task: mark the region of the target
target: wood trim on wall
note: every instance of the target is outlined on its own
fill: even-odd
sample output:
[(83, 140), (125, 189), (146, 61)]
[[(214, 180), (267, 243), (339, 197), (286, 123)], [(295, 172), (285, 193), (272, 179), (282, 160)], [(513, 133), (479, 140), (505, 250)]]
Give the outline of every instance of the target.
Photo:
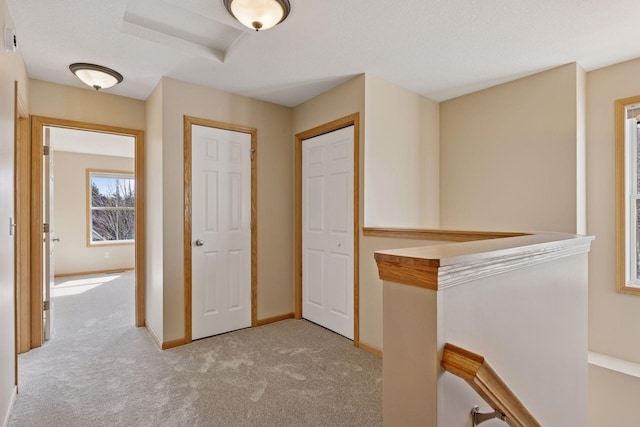
[(625, 170), (626, 166), (625, 151), (625, 106), (631, 104), (640, 103), (640, 96), (632, 97), (621, 99), (615, 101), (615, 196), (616, 203), (615, 210), (616, 248), (616, 288), (617, 292), (635, 295), (640, 295), (640, 289), (632, 287), (626, 286), (626, 238), (625, 225), (626, 221), (625, 196)]
[(131, 271), (135, 270), (135, 267), (127, 267), (123, 268), (109, 269), (104, 270), (88, 271), (76, 272), (56, 274), (53, 277), (60, 278), (78, 276), (86, 275), (105, 274), (110, 274), (123, 272), (127, 271)]
[(163, 343), (162, 348), (169, 345), (173, 347), (190, 343), (192, 339), (192, 243), (192, 134), (191, 129), (192, 125), (198, 125), (247, 134), (251, 135), (251, 148), (253, 155), (251, 161), (251, 289), (252, 296), (251, 303), (251, 327), (258, 326), (257, 312), (258, 308), (258, 273), (257, 228), (258, 224), (257, 199), (257, 128), (248, 127), (184, 115), (184, 139), (183, 143), (184, 163), (184, 237), (183, 241), (184, 249), (184, 275), (185, 337), (168, 343)]
[(133, 137), (135, 141), (135, 168), (136, 190), (135, 219), (136, 223), (135, 238), (135, 325), (139, 327), (145, 325), (144, 302), (145, 279), (144, 222), (144, 131), (135, 129), (38, 116), (32, 116), (31, 125), (31, 175), (32, 179), (31, 192), (31, 299), (31, 348), (40, 347), (43, 343), (42, 294), (42, 229), (43, 225), (42, 208), (42, 163), (43, 127), (48, 126), (99, 132)]
[(16, 114), (15, 127), (15, 210), (16, 221), (15, 236), (15, 297), (16, 353), (23, 353), (31, 349), (30, 334), (31, 336), (30, 283), (30, 208), (31, 157), (30, 122), (25, 103), (21, 96), (19, 84), (16, 80), (15, 85), (15, 110)]
[(589, 252), (592, 237), (553, 232), (529, 235), (503, 239), (492, 239), (474, 242), (450, 243), (446, 244), (377, 251), (373, 254), (377, 264), (379, 278), (384, 281), (413, 286), (438, 291), (479, 279), (556, 260), (565, 257)]
[(523, 236), (529, 233), (508, 232), (465, 231), (430, 229), (396, 228), (363, 227), (363, 235), (367, 237), (380, 237), (389, 238), (412, 239), (438, 241), (448, 241), (463, 242), (481, 240)]
[(359, 112), (350, 115), (302, 132), (295, 135), (295, 268), (294, 272), (295, 308), (295, 319), (302, 319), (302, 196), (302, 141), (353, 125), (354, 129), (354, 209), (354, 231), (354, 240), (353, 244), (354, 254), (354, 345), (359, 347), (359, 260), (360, 200), (359, 185), (360, 173), (359, 157), (360, 141), (360, 125)]
[(144, 171), (145, 159), (144, 131), (138, 131), (135, 135), (136, 140), (135, 149), (135, 174), (136, 190), (135, 213), (135, 225), (136, 229), (135, 236), (135, 262), (136, 286), (135, 290), (136, 294), (136, 327), (142, 327), (145, 323), (145, 279), (146, 275), (145, 252), (145, 220), (146, 216), (145, 203), (145, 175)]
[(295, 314), (292, 312), (293, 313), (282, 314), (284, 315), (275, 316), (268, 318), (258, 320), (256, 326), (261, 326), (289, 319), (291, 319), (295, 318)]
[(31, 208), (31, 242), (30, 246), (31, 252), (30, 258), (31, 262), (30, 274), (31, 278), (30, 295), (31, 327), (30, 348), (40, 347), (44, 343), (42, 309), (43, 305), (42, 282), (43, 278), (42, 235), (43, 220), (42, 211), (42, 179), (43, 174), (42, 165), (42, 152), (43, 126), (38, 117), (33, 116), (31, 120), (32, 127), (31, 132), (32, 141), (31, 146), (31, 198), (30, 202)]
[(507, 416), (506, 424), (515, 427), (540, 427), (541, 425), (528, 410), (515, 394), (482, 356), (446, 342), (444, 348), (440, 366), (447, 371), (465, 380), (478, 395), (494, 409)]
[(191, 343), (191, 340), (184, 339), (184, 338), (174, 340), (165, 342), (162, 343), (161, 348), (163, 350), (171, 349)]
[(360, 341), (358, 347), (363, 350), (375, 355), (379, 357), (383, 357), (383, 351), (377, 347), (374, 346), (363, 342), (364, 341)]
[(192, 237), (192, 127), (192, 123), (187, 116), (183, 116), (184, 124), (183, 150), (184, 196), (184, 216), (183, 220), (184, 228), (183, 238), (184, 254), (184, 296), (185, 326), (184, 341), (189, 342), (192, 340), (192, 245), (191, 241)]

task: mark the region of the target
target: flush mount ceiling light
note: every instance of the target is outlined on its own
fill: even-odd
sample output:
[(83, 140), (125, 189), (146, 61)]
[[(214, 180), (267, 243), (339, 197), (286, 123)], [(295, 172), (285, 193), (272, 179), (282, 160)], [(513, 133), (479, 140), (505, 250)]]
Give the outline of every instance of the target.
[(110, 88), (123, 81), (123, 76), (119, 73), (109, 68), (98, 65), (86, 63), (74, 63), (69, 66), (69, 69), (84, 83), (97, 90)]
[(241, 23), (247, 27), (257, 31), (261, 30), (265, 30), (273, 27), (286, 19), (290, 12), (290, 4), (288, 0), (223, 0), (225, 6), (229, 13)]

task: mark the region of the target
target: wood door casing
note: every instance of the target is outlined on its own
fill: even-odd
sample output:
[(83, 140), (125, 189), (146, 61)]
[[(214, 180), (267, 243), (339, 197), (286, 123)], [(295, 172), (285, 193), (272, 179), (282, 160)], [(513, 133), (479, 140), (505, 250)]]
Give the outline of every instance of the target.
[(43, 300), (42, 290), (43, 270), (42, 266), (43, 256), (41, 248), (43, 223), (42, 188), (43, 173), (42, 166), (43, 144), (43, 128), (47, 126), (67, 128), (122, 135), (134, 137), (135, 141), (135, 177), (136, 183), (135, 230), (135, 325), (139, 327), (145, 325), (144, 301), (145, 281), (145, 240), (144, 233), (145, 223), (144, 186), (144, 131), (119, 127), (61, 119), (38, 116), (31, 116), (31, 198), (30, 261), (31, 287), (30, 291), (31, 325), (30, 344), (32, 348), (40, 347), (43, 343), (43, 321), (42, 312)]

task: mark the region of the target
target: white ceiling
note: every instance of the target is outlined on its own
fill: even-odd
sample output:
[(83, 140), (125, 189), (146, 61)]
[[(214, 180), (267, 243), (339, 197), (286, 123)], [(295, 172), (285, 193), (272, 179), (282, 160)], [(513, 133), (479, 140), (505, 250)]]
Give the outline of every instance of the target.
[(54, 151), (61, 151), (111, 156), (126, 157), (133, 158), (135, 150), (135, 138), (128, 136), (119, 135), (97, 132), (55, 127), (50, 127), (50, 145)]
[(355, 76), (366, 72), (439, 101), (444, 100), (571, 62), (577, 62), (588, 71), (640, 56), (640, 4), (636, 0), (291, 0), (292, 12), (287, 20), (273, 29), (257, 33), (243, 27), (228, 14), (220, 0), (7, 0), (30, 77), (78, 87), (84, 86), (67, 69), (72, 62), (89, 62), (111, 67), (123, 74), (125, 81), (107, 92), (146, 100), (162, 76), (216, 88), (292, 107)]

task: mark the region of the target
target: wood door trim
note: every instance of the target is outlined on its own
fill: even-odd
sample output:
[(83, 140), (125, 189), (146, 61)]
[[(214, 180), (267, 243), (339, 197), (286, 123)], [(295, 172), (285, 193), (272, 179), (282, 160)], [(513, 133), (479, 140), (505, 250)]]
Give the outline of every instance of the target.
[(370, 237), (379, 237), (401, 239), (410, 239), (440, 241), (448, 241), (463, 242), (511, 237), (516, 237), (530, 235), (530, 233), (508, 232), (469, 231), (446, 230), (436, 229), (422, 229), (400, 228), (362, 227), (363, 236)]
[(14, 161), (13, 165), (14, 179), (14, 224), (13, 228), (14, 242), (14, 380), (14, 393), (17, 393), (18, 381), (18, 354), (30, 349), (30, 341), (29, 274), (29, 235), (28, 228), (22, 228), (29, 223), (29, 205), (28, 200), (29, 188), (28, 184), (29, 178), (28, 167), (23, 169), (23, 164), (30, 162), (27, 125), (28, 121), (28, 113), (19, 82), (14, 80)]
[(248, 127), (184, 115), (184, 139), (183, 143), (184, 163), (184, 237), (183, 241), (184, 247), (184, 294), (185, 316), (185, 337), (171, 342), (175, 346), (187, 344), (192, 341), (192, 250), (191, 242), (192, 238), (192, 138), (191, 125), (198, 125), (247, 134), (251, 135), (251, 148), (253, 155), (251, 162), (251, 292), (251, 327), (258, 326), (257, 312), (258, 286), (257, 277), (258, 259), (257, 246), (257, 138), (257, 128)]
[(27, 352), (31, 347), (31, 318), (30, 297), (31, 291), (30, 284), (31, 280), (30, 265), (30, 230), (31, 214), (30, 209), (31, 157), (30, 122), (28, 118), (19, 117), (19, 143), (17, 156), (16, 205), (17, 228), (16, 233), (16, 273), (17, 323), (18, 353)]
[(43, 326), (42, 309), (43, 305), (42, 290), (42, 264), (43, 260), (42, 253), (42, 226), (43, 222), (42, 207), (42, 125), (38, 125), (37, 117), (32, 117), (32, 126), (31, 135), (32, 139), (31, 150), (31, 227), (30, 235), (31, 239), (31, 255), (30, 260), (31, 264), (30, 268), (31, 272), (31, 302), (30, 306), (31, 310), (31, 327), (30, 348), (40, 347), (43, 343), (44, 339), (43, 334)]
[(32, 116), (31, 121), (31, 173), (32, 177), (31, 186), (31, 315), (32, 322), (31, 329), (31, 348), (39, 347), (43, 344), (42, 297), (42, 261), (41, 240), (43, 223), (42, 208), (42, 143), (43, 127), (47, 126), (90, 131), (134, 137), (135, 141), (135, 169), (136, 191), (135, 214), (135, 312), (135, 326), (144, 326), (145, 316), (144, 292), (145, 288), (145, 252), (144, 227), (145, 223), (144, 194), (144, 131), (135, 129), (62, 119), (39, 116)]
[(294, 278), (295, 308), (295, 319), (302, 319), (302, 141), (353, 125), (354, 129), (354, 175), (353, 179), (354, 191), (353, 233), (354, 265), (354, 345), (359, 347), (359, 246), (360, 200), (359, 189), (360, 169), (359, 164), (360, 124), (359, 113), (354, 113), (295, 135), (295, 265)]
[(626, 224), (625, 189), (626, 184), (625, 179), (626, 158), (625, 157), (625, 124), (626, 120), (625, 111), (625, 105), (634, 104), (640, 102), (640, 96), (635, 96), (616, 100), (614, 104), (615, 130), (615, 216), (616, 242), (616, 289), (618, 293), (636, 295), (640, 295), (640, 289), (628, 286), (626, 283), (626, 243), (627, 235), (625, 229)]

